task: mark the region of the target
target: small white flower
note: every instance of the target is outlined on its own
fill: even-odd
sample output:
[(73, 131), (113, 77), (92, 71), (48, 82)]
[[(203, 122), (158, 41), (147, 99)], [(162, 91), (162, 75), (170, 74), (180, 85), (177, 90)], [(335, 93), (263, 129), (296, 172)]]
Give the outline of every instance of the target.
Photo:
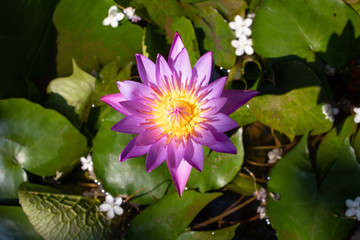
[(82, 164), (81, 169), (85, 171), (88, 170), (90, 172), (94, 171), (93, 170), (93, 163), (91, 155), (90, 154), (85, 158), (86, 157), (82, 157), (80, 158), (81, 164)]
[(136, 23), (137, 22), (142, 19), (139, 16), (135, 15), (135, 11), (137, 10), (131, 7), (128, 7), (123, 10), (124, 13), (131, 21)]
[(107, 212), (107, 218), (110, 219), (114, 218), (115, 214), (120, 216), (121, 215), (123, 214), (123, 210), (120, 206), (122, 203), (122, 198), (120, 197), (116, 197), (115, 200), (111, 194), (108, 194), (105, 199), (105, 203), (102, 203), (99, 207), (100, 211), (103, 212)]
[(240, 39), (233, 40), (232, 39), (231, 44), (235, 49), (236, 47), (235, 54), (238, 56), (240, 56), (244, 54), (245, 52), (247, 55), (251, 55), (255, 52), (254, 51), (252, 47), (252, 39), (246, 39), (248, 38), (244, 35), (242, 35), (238, 38)]
[(336, 69), (331, 66), (332, 65), (326, 64), (324, 68), (324, 71), (326, 75), (330, 77), (334, 77), (336, 73)]
[(356, 114), (354, 119), (355, 123), (358, 123), (356, 124), (360, 123), (360, 107), (358, 108), (354, 107), (353, 110), (355, 113)]
[(331, 107), (331, 105), (327, 103), (322, 106), (322, 111), (325, 116), (325, 119), (329, 119), (332, 122), (334, 122), (334, 115), (337, 115), (339, 113), (339, 109), (335, 107)]
[(280, 148), (276, 148), (274, 149), (269, 152), (268, 153), (268, 159), (269, 157), (268, 163), (273, 164), (277, 162), (277, 161), (281, 159), (282, 151), (282, 149)]
[(123, 11), (126, 16), (130, 19), (134, 16), (135, 10), (135, 9), (131, 7), (128, 7), (123, 10)]
[(347, 199), (346, 201), (346, 205), (348, 208), (345, 213), (346, 216), (349, 217), (356, 217), (359, 222), (360, 220), (360, 197), (356, 197), (354, 201), (350, 199)]
[(266, 218), (265, 207), (265, 206), (260, 205), (259, 207), (258, 205), (257, 212), (259, 215), (259, 219), (263, 219)]
[(106, 17), (103, 21), (103, 25), (106, 26), (110, 25), (115, 28), (116, 27), (118, 26), (118, 22), (122, 20), (124, 20), (123, 19), (125, 15), (123, 13), (119, 12), (118, 13), (118, 8), (115, 6), (111, 6), (108, 11), (108, 17)]
[(241, 16), (240, 15), (236, 15), (234, 19), (234, 22), (231, 22), (229, 23), (229, 27), (235, 31), (235, 35), (239, 38), (241, 35), (250, 36), (252, 32), (250, 28), (251, 25), (253, 21), (251, 18), (247, 18), (243, 20)]
[(267, 196), (266, 191), (265, 189), (261, 187), (259, 191), (256, 191), (253, 193), (257, 200), (261, 202), (262, 205), (265, 205), (266, 204), (266, 200)]

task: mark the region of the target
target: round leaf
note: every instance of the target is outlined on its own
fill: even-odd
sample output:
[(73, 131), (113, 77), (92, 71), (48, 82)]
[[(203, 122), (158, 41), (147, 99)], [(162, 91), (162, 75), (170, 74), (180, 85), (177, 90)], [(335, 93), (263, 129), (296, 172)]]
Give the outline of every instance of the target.
[(58, 78), (51, 81), (47, 88), (47, 93), (49, 94), (50, 102), (52, 102), (52, 106), (64, 115), (69, 117), (69, 119), (74, 119), (79, 120), (82, 122), (84, 121), (84, 117), (89, 106), (91, 94), (94, 88), (95, 82), (95, 78), (89, 74), (79, 68), (73, 59), (73, 74), (67, 77), (62, 78)]
[(184, 230), (201, 210), (211, 201), (221, 195), (221, 193), (203, 193), (203, 194), (193, 191), (185, 191), (181, 198), (175, 193), (167, 195), (162, 199), (147, 208), (133, 219), (130, 223), (130, 227), (127, 238), (128, 240), (137, 239), (143, 239), (145, 235), (147, 240), (168, 239), (176, 239), (177, 235), (185, 231)]
[(312, 70), (304, 64), (298, 61), (281, 62), (274, 67), (276, 88), (267, 94), (255, 97), (248, 103), (251, 111), (257, 119), (266, 125), (286, 134), (291, 139), (296, 135), (303, 135), (312, 130), (311, 134), (319, 134), (328, 131), (332, 126), (332, 122), (323, 114), (322, 107), (324, 104), (322, 89), (320, 80)]
[(287, 153), (273, 168), (270, 175), (270, 180), (268, 184), (268, 192), (279, 194), (280, 198), (278, 201), (273, 200), (269, 194), (266, 207), (266, 212), (270, 219), (272, 226), (277, 230), (277, 235), (280, 239), (284, 239), (290, 236), (294, 239), (341, 239), (348, 235), (356, 224), (355, 221), (348, 219), (344, 216), (345, 202), (346, 199), (353, 199), (360, 194), (360, 166), (355, 157), (353, 149), (349, 146), (349, 139), (346, 139), (343, 147), (336, 152), (336, 159), (322, 182), (318, 182), (316, 174), (313, 169), (307, 147), (307, 135), (305, 135), (293, 150)]
[(135, 61), (135, 53), (141, 53), (141, 44), (143, 31), (141, 27), (135, 24), (130, 23), (126, 18), (120, 22), (118, 27), (114, 28), (110, 26), (103, 26), (102, 22), (107, 17), (110, 6), (114, 5), (114, 2), (109, 0), (92, 2), (84, 0), (75, 1), (69, 0), (59, 1), (54, 14), (54, 22), (58, 32), (58, 44), (57, 66), (58, 74), (62, 76), (71, 75), (71, 59), (74, 58), (81, 68), (88, 72), (101, 69), (100, 67), (120, 56), (120, 62), (123, 67), (130, 61)]
[(316, 53), (321, 53), (325, 60), (335, 67), (342, 67), (347, 65), (354, 51), (347, 51), (345, 46), (354, 45), (354, 39), (359, 37), (360, 33), (360, 18), (344, 1), (336, 0), (319, 0), (305, 1), (301, 0), (283, 1), (264, 0), (257, 12), (253, 27), (253, 38), (255, 51), (262, 56), (270, 58), (282, 57), (291, 55), (295, 55), (305, 59), (309, 62), (314, 62), (316, 57)]
[(232, 226), (220, 229), (221, 230), (207, 231), (193, 231), (187, 232), (180, 234), (177, 240), (205, 240), (203, 239), (212, 240), (231, 240), (235, 236), (235, 232), (239, 224), (237, 224)]
[(0, 206), (0, 239), (5, 240), (21, 240), (25, 239), (32, 240), (38, 240), (42, 239), (34, 230), (33, 226), (30, 223), (27, 217), (24, 213), (21, 207), (13, 206)]
[(81, 156), (85, 155), (88, 148), (86, 139), (66, 118), (55, 111), (50, 109), (46, 109), (35, 103), (30, 102), (24, 99), (9, 99), (0, 101), (0, 110), (1, 114), (0, 123), (0, 158), (2, 163), (7, 166), (12, 166), (13, 169), (7, 169), (14, 172), (14, 164), (18, 165), (17, 175), (21, 174), (21, 166), (28, 171), (41, 176), (50, 176), (55, 175), (57, 171), (61, 171), (70, 168), (76, 164)]

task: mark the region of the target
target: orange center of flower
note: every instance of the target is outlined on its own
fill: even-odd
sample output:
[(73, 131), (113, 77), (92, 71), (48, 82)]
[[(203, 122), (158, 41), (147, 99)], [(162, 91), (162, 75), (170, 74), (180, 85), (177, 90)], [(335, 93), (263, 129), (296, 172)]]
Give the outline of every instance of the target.
[(168, 143), (174, 136), (178, 141), (185, 140), (190, 136), (194, 134), (194, 128), (197, 124), (205, 121), (206, 120), (198, 115), (205, 110), (200, 107), (204, 104), (200, 102), (201, 97), (195, 96), (195, 91), (193, 86), (190, 90), (183, 87), (181, 89), (178, 87), (169, 87), (166, 91), (156, 92), (156, 98), (152, 100), (153, 108), (151, 115), (155, 117), (151, 122), (163, 129), (163, 135), (168, 134)]

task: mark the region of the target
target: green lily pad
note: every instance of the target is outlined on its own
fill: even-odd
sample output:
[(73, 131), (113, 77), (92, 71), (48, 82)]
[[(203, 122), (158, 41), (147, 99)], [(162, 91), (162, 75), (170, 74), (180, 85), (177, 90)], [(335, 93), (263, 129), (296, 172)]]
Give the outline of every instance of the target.
[(204, 192), (220, 188), (224, 186), (234, 178), (241, 168), (243, 161), (244, 153), (242, 141), (242, 129), (240, 129), (229, 139), (233, 142), (237, 149), (237, 154), (233, 154), (221, 153), (213, 151), (206, 147), (204, 147), (204, 167), (202, 173), (194, 169), (191, 173), (187, 185), (188, 188), (199, 188), (199, 192)]
[(207, 231), (192, 231), (183, 233), (178, 236), (177, 240), (205, 240), (203, 239), (212, 240), (229, 240), (233, 239), (236, 230), (239, 225), (240, 224), (237, 224), (232, 226), (220, 229), (221, 230)]
[(268, 195), (266, 209), (266, 213), (270, 220), (271, 224), (276, 230), (279, 239), (342, 239), (350, 234), (356, 225), (356, 221), (345, 217), (344, 212), (346, 199), (353, 199), (360, 194), (360, 166), (355, 157), (354, 152), (349, 143), (349, 138), (345, 139), (345, 143), (336, 153), (336, 158), (333, 164), (328, 170), (326, 175), (322, 182), (318, 182), (318, 178), (312, 166), (307, 145), (307, 135), (305, 135), (293, 150), (287, 153), (274, 167), (271, 172), (268, 187), (268, 192), (279, 194), (280, 198), (277, 202)]
[(353, 144), (352, 144), (354, 148), (356, 156), (359, 162), (360, 162), (360, 131), (357, 131), (357, 133), (354, 138), (353, 140)]
[(80, 0), (75, 2), (71, 0), (64, 0), (59, 2), (54, 13), (54, 21), (58, 34), (58, 46), (57, 65), (58, 75), (62, 76), (71, 75), (71, 59), (74, 58), (81, 68), (88, 72), (97, 71), (103, 66), (118, 57), (122, 67), (131, 61), (135, 61), (135, 53), (141, 53), (141, 43), (143, 32), (142, 28), (126, 19), (122, 20), (116, 28), (101, 25), (103, 21), (107, 16), (109, 7), (115, 4), (112, 0), (90, 2), (85, 0)]
[(357, 124), (354, 121), (354, 116), (349, 116), (345, 121), (334, 128), (326, 134), (319, 146), (316, 155), (316, 168), (321, 179), (323, 179), (328, 170), (331, 166), (335, 160), (339, 151), (344, 147), (345, 141), (346, 138), (350, 138), (351, 135), (354, 134), (357, 128)]
[[(319, 53), (328, 63), (334, 67), (345, 67), (351, 58), (360, 50), (355, 51), (356, 46), (354, 39), (359, 37), (360, 33), (360, 18), (355, 11), (343, 1), (335, 0), (319, 0), (305, 1), (301, 0), (287, 1), (278, 1), (264, 0), (256, 13), (256, 16), (253, 26), (253, 39), (255, 52), (263, 56), (269, 58), (274, 58), (295, 55), (305, 59), (309, 62), (315, 62), (316, 54)], [(354, 46), (345, 48), (344, 46)]]
[(5, 240), (24, 240), (22, 239), (35, 240), (42, 239), (34, 230), (33, 226), (30, 223), (27, 217), (24, 213), (21, 207), (13, 206), (0, 206), (0, 239)]
[(20, 203), (25, 213), (28, 217), (35, 230), (45, 239), (107, 239), (114, 227), (112, 221), (108, 220), (105, 214), (99, 211), (98, 205), (101, 203), (98, 199), (88, 198), (76, 195), (64, 194), (54, 188), (28, 183), (24, 183), (19, 188), (18, 194)]
[(148, 207), (133, 219), (130, 223), (130, 227), (128, 232), (127, 239), (131, 240), (140, 239), (144, 239), (145, 235), (147, 240), (170, 239), (176, 239), (178, 234), (182, 233), (200, 211), (211, 201), (221, 195), (221, 193), (200, 193), (193, 191), (185, 191), (180, 199), (177, 193), (174, 193), (167, 195), (162, 199)]
[(195, 6), (188, 4), (183, 3), (183, 7), (189, 18), (193, 21), (195, 28), (200, 28), (204, 32), (205, 36), (203, 43), (204, 44), (199, 47), (203, 47), (206, 51), (213, 51), (213, 59), (216, 65), (224, 68), (229, 69), (234, 66), (236, 58), (235, 53), (235, 49), (231, 45), (231, 40), (236, 39), (232, 31), (229, 27), (227, 22), (219, 12), (214, 7), (210, 6), (202, 6), (204, 5)]
[(0, 161), (8, 175), (14, 174), (15, 178), (3, 179), (1, 189), (7, 189), (6, 185), (12, 186), (12, 191), (2, 192), (0, 198), (11, 198), (16, 196), (16, 189), (20, 181), (25, 181), (26, 177), (22, 169), (23, 168), (32, 173), (42, 176), (53, 176), (58, 172), (70, 169), (79, 162), (80, 157), (85, 155), (88, 151), (87, 140), (66, 118), (55, 111), (50, 109), (46, 109), (37, 104), (24, 99), (9, 99), (0, 101), (0, 110), (1, 114), (0, 123)]
[(173, 183), (165, 162), (148, 174), (145, 167), (145, 156), (130, 159), (124, 162), (119, 162), (119, 156), (123, 149), (134, 136), (130, 134), (119, 133), (111, 130), (111, 127), (117, 122), (121, 120), (124, 116), (116, 111), (115, 110), (111, 110), (102, 123), (100, 128), (96, 136), (93, 141), (93, 151), (92, 155), (95, 173), (98, 178), (103, 184), (105, 189), (114, 196), (120, 194), (125, 194), (129, 196), (140, 190), (131, 201), (136, 203), (145, 204), (149, 204), (155, 202), (156, 199), (162, 198), (169, 185)]
[(239, 124), (239, 126), (244, 126), (252, 123), (258, 120), (256, 118), (254, 115), (250, 110), (247, 103), (237, 110), (229, 115), (229, 116)]
[(67, 77), (62, 78), (58, 78), (51, 81), (47, 88), (47, 92), (49, 95), (49, 100), (48, 104), (61, 113), (73, 122), (83, 122), (87, 112), (89, 111), (90, 105), (90, 97), (95, 85), (95, 78), (86, 72), (80, 69), (77, 65), (74, 59), (73, 61), (73, 74)]
[(301, 62), (293, 60), (279, 63), (274, 66), (276, 88), (267, 91), (266, 94), (254, 97), (248, 104), (251, 111), (258, 120), (274, 129), (284, 133), (291, 139), (296, 135), (303, 135), (311, 130), (312, 135), (323, 133), (331, 129), (333, 123), (323, 114), (322, 107), (325, 103), (325, 99), (320, 79), (317, 76), (310, 68)]

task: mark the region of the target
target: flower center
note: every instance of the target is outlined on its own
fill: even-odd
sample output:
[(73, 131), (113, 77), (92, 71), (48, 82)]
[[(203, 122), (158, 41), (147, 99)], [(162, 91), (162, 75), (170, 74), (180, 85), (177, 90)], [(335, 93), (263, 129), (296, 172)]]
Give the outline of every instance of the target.
[(206, 121), (201, 117), (199, 115), (203, 110), (200, 108), (202, 104), (199, 102), (199, 98), (195, 96), (194, 92), (186, 89), (171, 88), (166, 92), (156, 93), (156, 98), (152, 100), (153, 105), (153, 109), (151, 114), (155, 117), (150, 121), (158, 127), (162, 128), (162, 135), (167, 134), (168, 140), (169, 141), (174, 137), (179, 141), (185, 140), (186, 141), (189, 136), (194, 135), (194, 128), (198, 123)]

